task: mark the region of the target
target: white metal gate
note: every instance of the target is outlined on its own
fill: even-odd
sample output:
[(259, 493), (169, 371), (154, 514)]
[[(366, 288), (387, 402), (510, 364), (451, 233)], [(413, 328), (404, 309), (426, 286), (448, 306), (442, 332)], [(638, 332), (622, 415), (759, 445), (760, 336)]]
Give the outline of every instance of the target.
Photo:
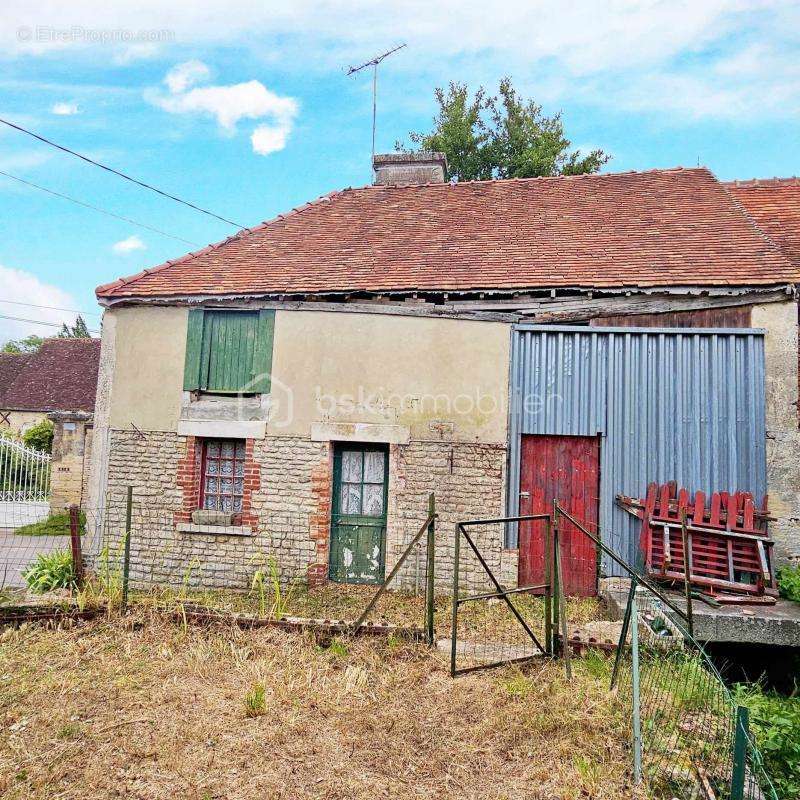
[(15, 528), (46, 518), (49, 513), (50, 484), (51, 474), (51, 455), (28, 447), (22, 442), (8, 436), (0, 434), (0, 528)]

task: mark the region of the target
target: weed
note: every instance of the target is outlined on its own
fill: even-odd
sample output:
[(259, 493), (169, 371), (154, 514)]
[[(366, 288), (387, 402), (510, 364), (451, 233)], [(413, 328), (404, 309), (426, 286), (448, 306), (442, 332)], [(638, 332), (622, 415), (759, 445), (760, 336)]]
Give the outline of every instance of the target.
[(31, 591), (40, 594), (59, 589), (74, 589), (76, 580), (70, 551), (65, 550), (48, 553), (41, 553), (23, 570), (22, 575)]
[(509, 695), (516, 697), (523, 698), (527, 697), (531, 692), (533, 687), (532, 682), (521, 672), (517, 671), (512, 677), (503, 682), (503, 686)]
[[(280, 580), (280, 571), (276, 559), (271, 555), (268, 560), (266, 574), (262, 568), (255, 571), (251, 584), (251, 595), (255, 595), (258, 599), (260, 616), (268, 616), (277, 619), (283, 619), (288, 613), (294, 589), (291, 585), (285, 593)], [(269, 612), (267, 612), (267, 590), (269, 586), (272, 596)]]
[(80, 733), (80, 727), (75, 723), (67, 723), (60, 728), (57, 733), (58, 738), (67, 740), (76, 738)]
[(244, 701), (246, 718), (255, 718), (266, 714), (266, 690), (264, 684), (260, 683), (255, 683), (245, 697)]
[(589, 649), (582, 658), (581, 662), (591, 676), (595, 678), (602, 679), (610, 676), (610, 666), (609, 661), (601, 652), (596, 649)]
[(349, 650), (346, 644), (341, 639), (334, 638), (326, 646), (321, 648), (325, 650), (336, 658), (345, 658), (349, 655)]
[(785, 697), (774, 692), (766, 691), (759, 685), (738, 685), (733, 692), (737, 703), (747, 706), (750, 710), (750, 726), (755, 738), (756, 744), (765, 761), (765, 769), (775, 785), (779, 797), (800, 797), (800, 696)]
[(800, 602), (800, 564), (785, 566), (778, 570), (777, 575), (780, 596), (796, 602)]

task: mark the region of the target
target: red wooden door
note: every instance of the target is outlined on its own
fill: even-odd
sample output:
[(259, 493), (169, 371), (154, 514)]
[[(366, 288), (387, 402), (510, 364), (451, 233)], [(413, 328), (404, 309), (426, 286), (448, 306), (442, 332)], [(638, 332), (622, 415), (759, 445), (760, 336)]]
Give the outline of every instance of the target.
[[(594, 437), (547, 435), (523, 435), (522, 440), (520, 482), (520, 515), (551, 513), (554, 498), (578, 521), (596, 536), (598, 529), (599, 484), (599, 439)], [(587, 596), (597, 594), (597, 555), (595, 543), (562, 516), (560, 526), (561, 558), (565, 595)], [(536, 523), (521, 523), (519, 527), (519, 586), (544, 583), (544, 526)]]

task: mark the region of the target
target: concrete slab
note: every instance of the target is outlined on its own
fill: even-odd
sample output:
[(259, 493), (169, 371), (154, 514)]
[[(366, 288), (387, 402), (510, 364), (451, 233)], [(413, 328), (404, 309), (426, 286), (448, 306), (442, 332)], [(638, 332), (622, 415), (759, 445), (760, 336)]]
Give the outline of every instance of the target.
[[(700, 601), (693, 602), (694, 633), (696, 640), (703, 642), (749, 643), (800, 648), (800, 604), (780, 598), (773, 606), (725, 606), (713, 608)], [(614, 578), (600, 581), (599, 594), (606, 603), (611, 619), (621, 619), (624, 614), (630, 584), (627, 579)], [(685, 600), (683, 594), (663, 589), (664, 593), (678, 608), (685, 609)]]

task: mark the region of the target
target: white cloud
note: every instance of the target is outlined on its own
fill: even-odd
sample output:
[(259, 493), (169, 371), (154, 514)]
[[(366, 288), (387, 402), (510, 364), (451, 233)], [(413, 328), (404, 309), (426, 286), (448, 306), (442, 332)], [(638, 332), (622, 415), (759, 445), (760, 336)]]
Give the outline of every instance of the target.
[(199, 60), (194, 59), (177, 65), (170, 70), (164, 78), (164, 82), (173, 94), (185, 92), (191, 86), (203, 82), (209, 78), (210, 72), (208, 66)]
[(208, 79), (211, 71), (203, 62), (193, 60), (178, 65), (168, 72), (163, 81), (170, 90), (169, 94), (150, 92), (146, 94), (149, 100), (167, 112), (175, 114), (205, 114), (213, 116), (224, 131), (230, 134), (235, 133), (237, 124), (243, 119), (268, 120), (265, 124), (258, 125), (251, 134), (251, 141), (254, 152), (264, 155), (281, 150), (285, 147), (299, 109), (298, 103), (294, 98), (278, 95), (256, 80), (228, 85), (194, 86)]
[[(410, 46), (386, 64), (395, 73), (417, 74), (441, 82), (453, 75), (472, 82), (494, 82), (502, 74), (511, 74), (519, 85), (536, 81), (537, 97), (557, 102), (560, 98), (588, 97), (599, 106), (614, 109), (619, 104), (647, 104), (648, 81), (652, 80), (650, 107), (658, 110), (658, 92), (696, 80), (698, 84), (688, 97), (668, 97), (662, 112), (672, 118), (676, 112), (695, 116), (708, 98), (710, 114), (732, 116), (723, 99), (730, 98), (739, 115), (769, 114), (797, 116), (800, 111), (800, 84), (795, 73), (800, 6), (795, 0), (613, 0), (604, 4), (593, 0), (508, 0), (487, 15), (485, 1), (449, 0), (426, 4), (394, 0), (346, 0), (333, 4), (319, 0), (303, 0), (282, 4), (234, 0), (221, 4), (215, 0), (141, 0), (135, 4), (117, 4), (99, 0), (75, 0), (70, 3), (47, 3), (47, 26), (59, 30), (83, 25), (88, 31), (164, 32), (160, 47), (172, 42), (191, 47), (249, 48), (260, 58), (279, 68), (313, 75), (357, 63), (402, 39)], [(69, 48), (93, 51), (103, 58), (120, 50), (123, 44), (92, 41), (90, 37), (37, 37), (37, 26), (43, 25), (41, 8), (27, 0), (6, 0), (0, 48), (13, 55)], [(752, 56), (760, 46), (774, 51), (774, 69), (767, 76)], [(215, 101), (202, 95), (185, 101), (205, 107)], [(126, 48), (146, 44), (125, 42)], [(23, 25), (30, 36), (19, 35)]]
[(56, 102), (51, 109), (52, 114), (60, 116), (68, 116), (77, 114), (81, 111), (76, 103), (62, 102)]
[(251, 143), (254, 152), (261, 155), (265, 155), (282, 150), (286, 145), (289, 129), (285, 127), (269, 125), (259, 125), (254, 130), (251, 136)]
[(125, 66), (143, 60), (154, 58), (160, 51), (159, 44), (152, 42), (142, 42), (129, 45), (122, 50), (115, 53), (112, 59), (113, 63), (118, 66)]
[[(76, 314), (48, 308), (35, 308), (30, 306), (16, 305), (16, 303), (31, 303), (41, 306), (54, 306), (58, 308), (72, 309), (77, 308), (76, 301), (70, 294), (53, 285), (45, 283), (29, 272), (0, 265), (0, 286), (2, 286), (2, 300), (11, 302), (0, 302), (0, 346), (8, 340), (23, 338), (31, 334), (42, 336), (54, 335), (57, 331), (55, 326), (66, 322), (70, 324), (74, 323)], [(9, 316), (35, 320), (52, 324), (46, 325), (2, 318)], [(92, 317), (88, 327), (97, 327)]]
[(137, 235), (132, 235), (125, 239), (118, 241), (112, 245), (112, 250), (118, 254), (126, 255), (132, 252), (146, 249), (145, 243)]

